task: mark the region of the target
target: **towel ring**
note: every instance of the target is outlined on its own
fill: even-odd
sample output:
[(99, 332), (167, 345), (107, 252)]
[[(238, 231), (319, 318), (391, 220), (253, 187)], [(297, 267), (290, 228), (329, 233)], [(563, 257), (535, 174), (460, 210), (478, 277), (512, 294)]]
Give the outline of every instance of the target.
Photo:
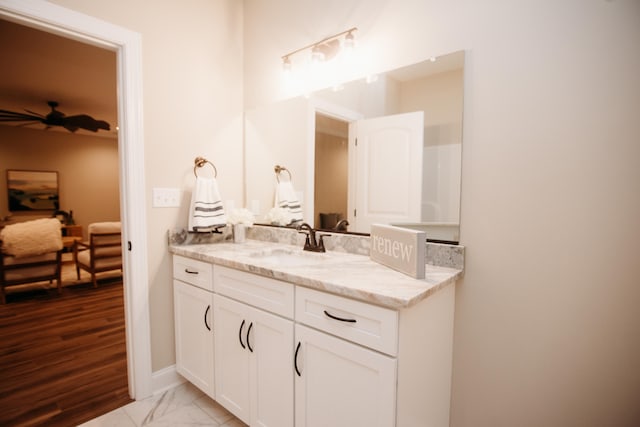
[(282, 166), (278, 165), (277, 164), (274, 168), (275, 174), (276, 174), (276, 178), (278, 183), (280, 182), (279, 178), (279, 174), (283, 172), (284, 171), (286, 171), (289, 177), (290, 182), (292, 178), (290, 171), (286, 168)]
[(194, 167), (194, 174), (197, 178), (198, 177), (197, 170), (197, 168), (201, 168), (207, 164), (211, 165), (214, 171), (214, 178), (218, 177), (217, 176), (217, 170), (214, 164), (208, 160), (202, 157), (196, 157), (194, 161), (195, 166)]

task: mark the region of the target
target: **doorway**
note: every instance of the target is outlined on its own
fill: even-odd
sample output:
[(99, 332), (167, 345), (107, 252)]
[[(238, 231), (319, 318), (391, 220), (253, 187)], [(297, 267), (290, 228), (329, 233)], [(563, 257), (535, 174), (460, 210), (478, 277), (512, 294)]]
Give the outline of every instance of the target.
[[(0, 108), (16, 112), (27, 111), (42, 118), (49, 113), (46, 100), (57, 103), (56, 110), (64, 117), (88, 117), (108, 124), (95, 133), (81, 128), (72, 132), (61, 126), (46, 126), (39, 122), (2, 122), (0, 143), (4, 169), (55, 171), (59, 197), (55, 207), (64, 222), (63, 234), (88, 242), (89, 224), (107, 221), (120, 221), (119, 153), (117, 129), (117, 109), (116, 56), (115, 51), (94, 46), (0, 18), (0, 39), (11, 42), (0, 45), (1, 56), (12, 66), (4, 71), (0, 87)], [(35, 292), (25, 285), (8, 297), (8, 303), (0, 308), (6, 319), (21, 319), (3, 324), (6, 334), (17, 335), (16, 340), (2, 340), (3, 354), (11, 353), (22, 356), (18, 359), (3, 358), (2, 366), (6, 373), (20, 371), (24, 363), (36, 363), (44, 359), (50, 361), (42, 372), (26, 370), (18, 377), (7, 377), (0, 388), (8, 395), (3, 401), (1, 419), (12, 424), (10, 413), (27, 423), (36, 407), (50, 423), (59, 418), (71, 421), (78, 410), (85, 416), (111, 410), (114, 404), (126, 402), (127, 379), (125, 347), (123, 281), (100, 277), (98, 289), (86, 289), (90, 277), (82, 272), (82, 280), (77, 280), (72, 246), (66, 246), (62, 258), (62, 296), (41, 290)], [(9, 211), (10, 224), (50, 216), (53, 211), (21, 210), (19, 205), (5, 206), (7, 186), (2, 186), (3, 197), (0, 201), (0, 212)], [(110, 327), (102, 340), (92, 338), (92, 328), (102, 327), (94, 318), (75, 316), (89, 311)], [(21, 412), (25, 408), (15, 396), (25, 392), (23, 384), (39, 383), (38, 379), (44, 380), (40, 387), (28, 387), (31, 411)], [(46, 327), (38, 329), (29, 327), (43, 313), (47, 314)], [(87, 376), (87, 369), (74, 370), (76, 366), (85, 366), (89, 359), (97, 365), (91, 376)], [(99, 398), (100, 392), (119, 397), (110, 403)], [(32, 315), (24, 319), (13, 314), (15, 310), (28, 310)], [(88, 311), (80, 302), (96, 298)], [(68, 404), (70, 400), (87, 402), (81, 412), (80, 405)], [(66, 382), (56, 387), (53, 378), (66, 378)], [(32, 350), (26, 353), (21, 346), (30, 341)], [(39, 402), (46, 402), (57, 410), (46, 410)], [(72, 337), (83, 337), (79, 346)], [(49, 295), (46, 299), (38, 298), (44, 291)], [(60, 350), (54, 343), (64, 342)], [(79, 126), (90, 124), (87, 118)]]
[(347, 218), (348, 200), (348, 169), (349, 149), (348, 145), (349, 131), (349, 123), (345, 121), (316, 112), (315, 127), (315, 181), (314, 204), (314, 224), (321, 229), (334, 229), (340, 221)]
[(131, 31), (92, 17), (46, 2), (28, 3), (0, 0), (0, 18), (72, 38), (115, 51), (117, 56), (117, 78), (120, 95), (118, 101), (120, 166), (121, 218), (123, 225), (123, 238), (127, 250), (123, 253), (125, 306), (125, 319), (129, 392), (131, 397), (138, 400), (150, 396), (152, 389), (149, 306), (148, 297), (149, 290), (147, 264), (146, 209), (145, 204), (143, 129), (142, 124), (142, 72), (141, 65), (142, 51), (140, 34)]

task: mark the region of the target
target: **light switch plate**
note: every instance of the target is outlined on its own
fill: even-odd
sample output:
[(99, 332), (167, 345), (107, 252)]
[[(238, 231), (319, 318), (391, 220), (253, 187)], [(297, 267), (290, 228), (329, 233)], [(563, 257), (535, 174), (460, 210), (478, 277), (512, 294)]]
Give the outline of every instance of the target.
[(153, 197), (152, 206), (155, 207), (180, 207), (181, 190), (177, 188), (154, 188), (152, 193)]

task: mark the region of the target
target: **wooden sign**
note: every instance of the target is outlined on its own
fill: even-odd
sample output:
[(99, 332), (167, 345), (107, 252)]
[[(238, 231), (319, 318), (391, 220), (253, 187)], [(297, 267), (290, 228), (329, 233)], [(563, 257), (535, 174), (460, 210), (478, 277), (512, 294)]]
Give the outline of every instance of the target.
[(372, 224), (370, 235), (370, 259), (398, 271), (418, 279), (424, 279), (425, 273), (426, 233), (421, 231), (379, 224)]

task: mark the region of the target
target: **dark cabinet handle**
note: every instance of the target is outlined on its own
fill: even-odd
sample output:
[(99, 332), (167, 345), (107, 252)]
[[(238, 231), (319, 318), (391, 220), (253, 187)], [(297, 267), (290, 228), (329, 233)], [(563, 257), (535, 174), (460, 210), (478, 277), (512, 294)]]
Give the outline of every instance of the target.
[(246, 344), (251, 353), (252, 351), (253, 353), (253, 349), (250, 345), (250, 341), (249, 340), (250, 334), (253, 324), (253, 322), (251, 322), (248, 328), (246, 339)]
[(239, 338), (240, 344), (244, 350), (245, 349), (246, 349), (245, 345), (242, 340), (242, 330), (244, 326), (245, 322), (244, 318), (240, 326), (239, 333)]
[(324, 310), (324, 314), (330, 318), (336, 320), (344, 322), (355, 323), (356, 323), (356, 319), (350, 319), (338, 317), (331, 314)]
[(297, 360), (299, 351), (301, 346), (301, 342), (298, 342), (295, 352), (294, 359), (294, 368), (296, 373), (300, 378), (301, 376), (301, 374), (298, 367)]
[(185, 272), (189, 274), (199, 274), (199, 272), (198, 271), (194, 271), (190, 270), (187, 268), (185, 268)]
[(211, 329), (207, 322), (207, 316), (210, 310), (211, 306), (209, 305), (208, 305), (204, 315), (204, 323), (206, 327), (210, 332), (211, 330)]

